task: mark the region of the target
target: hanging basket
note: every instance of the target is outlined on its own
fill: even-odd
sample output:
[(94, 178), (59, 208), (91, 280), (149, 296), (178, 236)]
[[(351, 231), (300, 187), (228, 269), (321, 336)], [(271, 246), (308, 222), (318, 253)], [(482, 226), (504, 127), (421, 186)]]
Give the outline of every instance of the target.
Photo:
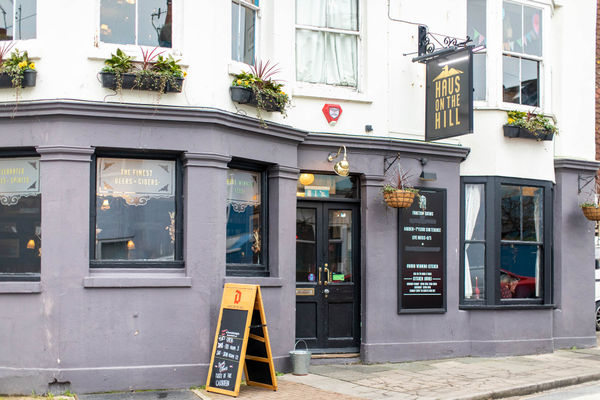
[(594, 221), (600, 221), (600, 207), (599, 207), (586, 206), (581, 208), (585, 217), (589, 220)]
[(406, 190), (398, 190), (394, 191), (383, 192), (385, 202), (389, 207), (396, 208), (406, 208), (411, 206), (413, 202), (415, 196), (415, 192)]

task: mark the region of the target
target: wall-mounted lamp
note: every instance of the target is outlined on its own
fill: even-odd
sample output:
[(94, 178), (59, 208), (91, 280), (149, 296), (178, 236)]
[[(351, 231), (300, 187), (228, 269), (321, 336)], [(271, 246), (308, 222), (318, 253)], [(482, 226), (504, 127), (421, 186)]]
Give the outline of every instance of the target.
[(30, 239), (27, 243), (26, 247), (28, 248), (26, 249), (35, 249), (35, 241), (32, 239)]
[(328, 161), (331, 162), (339, 156), (343, 147), (344, 152), (343, 159), (335, 164), (333, 168), (334, 172), (338, 175), (343, 176), (349, 176), (349, 164), (346, 157), (346, 146), (341, 146), (336, 153), (330, 153), (328, 156)]
[(100, 209), (104, 211), (110, 209), (110, 205), (108, 199), (104, 199), (101, 205)]
[(302, 173), (301, 175), (300, 173), (299, 181), (301, 184), (305, 186), (309, 185), (314, 182), (315, 178), (314, 174), (308, 173)]
[(135, 243), (131, 240), (130, 239), (127, 243), (127, 249), (130, 250), (134, 250), (135, 248)]
[(436, 173), (432, 172), (426, 172), (424, 169), (425, 165), (429, 162), (427, 158), (420, 158), (420, 162), (422, 167), (422, 171), (419, 177), (419, 180), (424, 181), (434, 181), (438, 178), (437, 177)]

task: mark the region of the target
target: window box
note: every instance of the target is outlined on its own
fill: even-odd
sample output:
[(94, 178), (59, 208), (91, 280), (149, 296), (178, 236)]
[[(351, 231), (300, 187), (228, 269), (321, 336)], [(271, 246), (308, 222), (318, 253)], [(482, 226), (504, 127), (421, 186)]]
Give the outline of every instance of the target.
[[(36, 78), (37, 72), (34, 70), (26, 70), (24, 73), (23, 79), (21, 87), (34, 87), (36, 84)], [(15, 86), (13, 85), (12, 78), (8, 73), (4, 72), (5, 73), (0, 73), (0, 88), (14, 88)]]
[[(257, 107), (259, 106), (257, 97), (256, 96), (252, 89), (244, 87), (234, 86), (230, 86), (230, 94), (232, 101), (236, 102), (240, 104), (248, 104)], [(264, 104), (260, 108), (266, 111), (270, 112), (274, 111), (281, 112), (283, 111), (283, 107), (272, 97), (267, 94), (263, 93), (262, 95)]]
[[(131, 89), (155, 91), (159, 91), (161, 85), (160, 78), (147, 76), (142, 77), (139, 82), (136, 82), (137, 78), (137, 74), (133, 73), (125, 73), (120, 75), (122, 79), (121, 89)], [(182, 89), (184, 78), (175, 77), (173, 83), (168, 78), (165, 83), (163, 93), (180, 93)], [(117, 79), (116, 74), (107, 72), (100, 72), (102, 87), (108, 88), (113, 90), (117, 90)]]
[(510, 125), (503, 125), (504, 137), (514, 138), (518, 138), (531, 139), (541, 141), (552, 141), (555, 132), (551, 132), (540, 130), (534, 132), (524, 128), (518, 126)]

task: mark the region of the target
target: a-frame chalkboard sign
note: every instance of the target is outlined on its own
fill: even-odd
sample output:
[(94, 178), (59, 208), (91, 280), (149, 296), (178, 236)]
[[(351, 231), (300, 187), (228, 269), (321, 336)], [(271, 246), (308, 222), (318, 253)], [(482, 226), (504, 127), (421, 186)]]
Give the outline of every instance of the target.
[(277, 390), (277, 385), (275, 372), (260, 289), (259, 285), (237, 284), (225, 284), (214, 343), (211, 358), (206, 386), (207, 391), (234, 396), (238, 397), (242, 375), (242, 366), (245, 375), (247, 384)]

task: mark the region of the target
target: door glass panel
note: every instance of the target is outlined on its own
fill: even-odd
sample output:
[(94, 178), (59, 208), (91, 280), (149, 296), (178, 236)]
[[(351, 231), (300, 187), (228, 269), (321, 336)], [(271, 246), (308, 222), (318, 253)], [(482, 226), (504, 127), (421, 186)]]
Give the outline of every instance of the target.
[(316, 282), (316, 209), (302, 208), (297, 208), (297, 220), (296, 224), (297, 228), (296, 237), (296, 282)]
[(305, 173), (300, 174), (297, 184), (297, 197), (312, 199), (335, 198), (358, 199), (358, 186), (357, 178), (353, 176), (345, 176)]
[(331, 271), (330, 277), (332, 283), (349, 282), (353, 282), (352, 273), (352, 256), (353, 252), (352, 243), (352, 211), (348, 210), (329, 210), (328, 239), (328, 254), (329, 268)]

